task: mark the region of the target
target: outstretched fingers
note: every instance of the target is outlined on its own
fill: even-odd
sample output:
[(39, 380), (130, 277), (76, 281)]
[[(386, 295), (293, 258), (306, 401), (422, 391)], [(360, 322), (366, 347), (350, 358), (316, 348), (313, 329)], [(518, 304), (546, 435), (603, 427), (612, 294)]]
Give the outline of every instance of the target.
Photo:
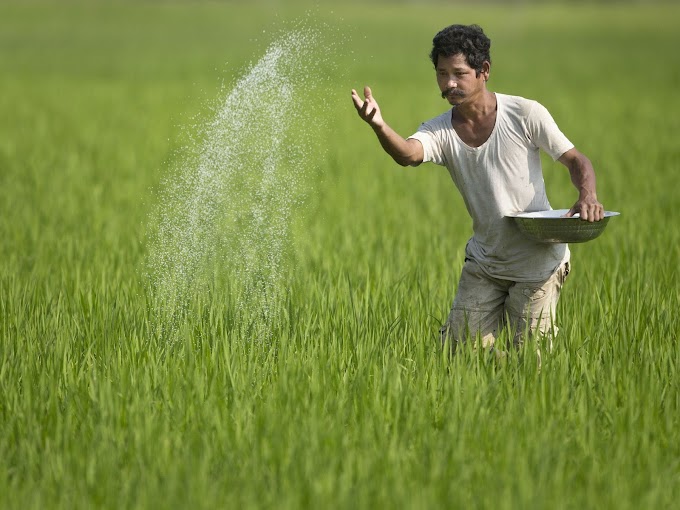
[(356, 109), (358, 111), (364, 106), (364, 102), (359, 96), (356, 90), (352, 88), (351, 94), (352, 100)]
[(351, 94), (354, 105), (361, 119), (368, 123), (370, 125), (375, 128), (384, 124), (377, 101), (373, 97), (370, 87), (365, 86), (363, 90), (364, 96), (365, 99), (362, 99), (357, 91), (353, 88)]
[(355, 89), (352, 89), (352, 98), (354, 105), (362, 119), (366, 120), (368, 121), (372, 119), (376, 111), (373, 98), (372, 99), (371, 91), (369, 87), (364, 87), (364, 92), (365, 100), (362, 100), (358, 93)]

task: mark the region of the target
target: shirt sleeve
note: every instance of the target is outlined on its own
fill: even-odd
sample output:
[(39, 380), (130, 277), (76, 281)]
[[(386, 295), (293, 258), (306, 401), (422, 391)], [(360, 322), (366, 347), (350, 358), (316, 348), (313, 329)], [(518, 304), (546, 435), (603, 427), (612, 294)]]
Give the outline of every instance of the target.
[(546, 152), (554, 161), (558, 159), (566, 152), (574, 147), (568, 138), (561, 132), (553, 118), (546, 108), (539, 103), (535, 102), (527, 118), (526, 123), (527, 131), (532, 144)]
[(437, 129), (435, 119), (424, 123), (418, 128), (417, 132), (410, 136), (409, 139), (416, 139), (422, 143), (424, 155), (423, 162), (432, 162), (439, 165), (445, 165), (442, 147), (441, 136), (438, 136), (439, 129)]

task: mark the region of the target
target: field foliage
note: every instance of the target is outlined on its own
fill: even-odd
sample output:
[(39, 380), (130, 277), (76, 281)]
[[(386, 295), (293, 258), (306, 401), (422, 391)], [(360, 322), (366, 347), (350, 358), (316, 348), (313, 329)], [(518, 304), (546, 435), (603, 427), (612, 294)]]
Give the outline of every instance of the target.
[[(8, 2), (0, 4), (0, 508), (557, 508), (671, 508), (680, 499), (680, 318), (680, 233), (676, 179), (679, 169), (680, 8), (672, 4), (475, 6), (444, 3), (293, 4), (273, 2)], [(370, 129), (357, 119), (348, 92), (369, 83), (394, 129), (405, 135), (444, 109), (427, 56), (433, 34), (448, 23), (480, 23), (493, 40), (490, 89), (534, 98), (546, 105), (569, 138), (593, 161), (598, 177), (598, 194), (607, 209), (622, 212), (597, 241), (572, 246), (573, 269), (559, 306), (560, 334), (553, 354), (545, 355), (539, 371), (531, 346), (499, 365), (470, 349), (451, 359), (440, 352), (436, 336), (453, 297), (472, 225), (446, 171), (433, 165), (400, 169), (381, 150)], [(319, 109), (318, 129), (310, 140), (303, 200), (292, 211), (275, 318), (263, 329), (242, 327), (231, 280), (216, 264), (209, 288), (191, 295), (188, 313), (169, 335), (160, 326), (145, 274), (159, 191), (181, 161), (196, 126), (211, 119), (211, 107), (281, 34), (294, 24), (318, 28), (326, 35), (308, 78), (311, 92), (298, 107)], [(566, 169), (545, 158), (543, 166), (551, 204), (567, 208), (577, 199)]]

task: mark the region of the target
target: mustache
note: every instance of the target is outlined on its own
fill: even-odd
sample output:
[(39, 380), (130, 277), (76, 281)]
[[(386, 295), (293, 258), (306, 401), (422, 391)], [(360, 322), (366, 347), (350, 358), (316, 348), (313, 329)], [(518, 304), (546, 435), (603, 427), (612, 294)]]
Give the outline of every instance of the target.
[(453, 88), (449, 88), (441, 92), (441, 97), (445, 99), (447, 96), (452, 95), (462, 97), (465, 95), (464, 92), (458, 89)]

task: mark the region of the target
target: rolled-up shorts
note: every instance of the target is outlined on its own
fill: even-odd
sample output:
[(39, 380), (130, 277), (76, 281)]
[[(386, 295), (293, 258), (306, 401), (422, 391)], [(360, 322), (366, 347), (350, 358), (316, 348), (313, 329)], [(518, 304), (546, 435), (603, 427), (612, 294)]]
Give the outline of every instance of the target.
[(564, 262), (545, 280), (533, 282), (515, 282), (491, 277), (482, 270), (478, 263), (470, 259), (466, 259), (455, 298), (447, 320), (440, 330), (442, 342), (450, 342), (452, 347), (467, 340), (480, 341), (483, 347), (491, 347), (505, 327), (515, 345), (521, 344), (526, 337), (538, 333), (549, 339), (552, 346), (552, 339), (557, 333), (555, 322), (555, 312), (562, 287), (570, 271), (570, 262)]

